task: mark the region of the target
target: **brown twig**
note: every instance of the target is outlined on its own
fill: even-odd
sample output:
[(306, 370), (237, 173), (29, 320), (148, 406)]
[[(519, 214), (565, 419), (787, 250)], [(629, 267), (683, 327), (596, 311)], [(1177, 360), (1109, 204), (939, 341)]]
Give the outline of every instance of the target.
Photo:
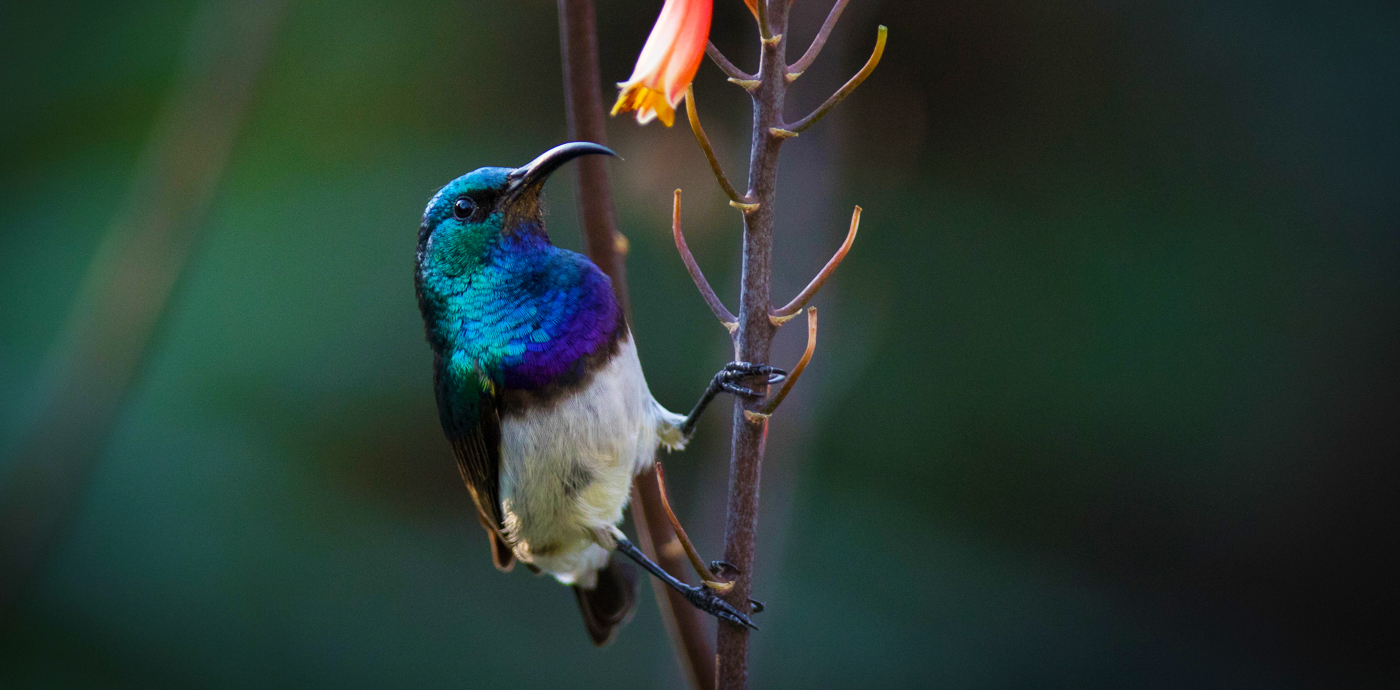
[[(756, 0), (751, 8), (759, 26), (760, 37), (766, 42), (771, 42), (774, 36), (771, 31), (768, 13), (767, 0)], [(786, 8), (783, 8), (782, 13), (785, 19), (786, 13)]]
[(807, 70), (816, 59), (826, 43), (848, 0), (837, 0), (823, 24), (818, 34), (800, 59), (788, 67), (789, 80), (795, 79), (799, 75)]
[[(601, 96), (594, 0), (558, 0), (569, 138), (605, 144), (605, 117)], [(591, 260), (609, 275), (629, 322), (631, 317), (623, 258), (618, 251), (619, 243), (603, 157), (591, 156), (579, 159), (578, 198), (586, 243)], [(715, 687), (714, 652), (696, 610), (683, 597), (654, 578), (649, 578), (679, 663), (692, 688), (706, 690)], [(634, 519), (639, 547), (676, 578), (685, 581), (686, 562), (667, 547), (670, 539), (652, 537), (668, 534), (668, 519), (662, 507), (657, 476), (652, 469), (637, 475), (633, 488)]]
[(702, 297), (714, 315), (731, 334), (737, 329), (737, 317), (726, 308), (704, 276), (688, 247), (681, 228), (681, 189), (674, 191), (673, 208), (673, 237), (680, 256)]
[(700, 122), (692, 86), (687, 85), (685, 97), (687, 116), (694, 136), (706, 156), (715, 177), (722, 189), (734, 204), (747, 205), (753, 202), (739, 194), (734, 188), (723, 171), (722, 167)]
[(686, 532), (675, 515), (670, 505), (666, 487), (662, 463), (658, 460), (654, 465), (662, 505), (672, 525), (674, 532), (691, 563), (692, 567), (705, 585), (719, 592), (726, 592), (733, 586), (733, 582), (723, 582), (710, 579), (713, 575), (703, 561)]
[(732, 63), (712, 42), (708, 42), (706, 49), (706, 53), (721, 71), (730, 79), (744, 81), (753, 79), (753, 76), (745, 72)]
[(275, 0), (258, 4), (214, 3), (192, 23), (190, 50), (171, 96), (155, 125), (125, 207), (115, 218), (85, 277), (81, 293), (70, 310), (64, 332), (51, 351), (46, 396), (33, 425), (26, 429), (0, 485), (0, 623), (32, 584), (37, 572), (65, 533), (109, 433), (140, 370), (226, 166), (238, 130), (272, 46), (285, 4)]
[(790, 391), (809, 363), (815, 351), (817, 335), (817, 307), (807, 307), (808, 335), (806, 348), (798, 363), (792, 369), (778, 392), (771, 397), (759, 411), (765, 415), (771, 415), (778, 407)]
[(822, 118), (836, 105), (848, 96), (871, 74), (878, 64), (881, 58), (885, 47), (887, 35), (887, 28), (883, 25), (878, 28), (877, 42), (872, 54), (860, 71), (813, 112), (795, 123), (784, 128), (794, 132), (800, 133)]
[(858, 205), (854, 209), (848, 233), (842, 245), (824, 267), (793, 300), (783, 307), (772, 312), (771, 317), (775, 324), (781, 324), (795, 316), (815, 295), (844, 259), (853, 244), (857, 234), (862, 208)]

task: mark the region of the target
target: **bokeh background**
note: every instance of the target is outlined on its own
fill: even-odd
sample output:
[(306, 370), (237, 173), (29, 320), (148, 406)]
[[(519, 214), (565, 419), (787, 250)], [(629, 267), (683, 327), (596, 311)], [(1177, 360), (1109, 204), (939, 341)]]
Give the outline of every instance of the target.
[[(819, 299), (823, 328), (813, 368), (775, 422), (765, 474), (757, 592), (769, 605), (751, 649), (754, 687), (1396, 687), (1400, 680), (1394, 557), (1400, 336), (1400, 6), (1382, 2), (855, 0), (819, 63), (795, 85), (793, 118), (818, 103), (865, 60), (879, 23), (890, 26), (890, 45), (878, 72), (833, 116), (784, 147), (776, 295), (792, 295), (840, 242), (852, 204), (866, 209), (857, 247)], [(565, 137), (555, 6), (551, 1), (394, 3), (289, 0), (280, 16), (208, 209), (119, 413), (101, 434), (60, 536), (0, 628), (0, 686), (11, 688), (683, 687), (651, 598), (610, 649), (588, 645), (569, 590), (525, 572), (496, 573), (437, 423), (411, 273), (418, 215), (439, 184), (480, 165), (519, 165)], [(213, 1), (5, 3), (0, 19), (0, 481), (19, 472), (69, 315), (104, 241), (132, 200), (153, 132), (191, 65), (246, 6)], [(684, 187), (690, 246), (732, 305), (737, 291), (738, 215), (726, 207), (687, 131), (612, 120), (609, 136), (626, 160), (612, 165), (644, 367), (661, 402), (685, 410), (729, 351), (670, 245), (670, 190)], [(673, 498), (705, 554), (721, 551), (728, 416), (720, 406), (690, 451), (667, 460)], [(698, 105), (733, 178), (743, 178), (748, 100), (707, 63), (697, 78)], [(661, 2), (599, 0), (604, 79), (624, 80)], [(753, 30), (741, 2), (718, 0), (715, 40), (739, 65), (754, 65)], [(561, 246), (580, 247), (569, 171), (549, 186), (551, 233)], [(797, 0), (791, 40), (805, 47), (828, 6)], [(774, 363), (795, 362), (803, 328), (784, 331)]]

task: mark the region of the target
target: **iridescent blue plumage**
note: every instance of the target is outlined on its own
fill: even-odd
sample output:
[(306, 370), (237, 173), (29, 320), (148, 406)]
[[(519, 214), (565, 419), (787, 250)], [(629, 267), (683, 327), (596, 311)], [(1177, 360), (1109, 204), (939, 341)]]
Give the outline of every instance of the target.
[(480, 219), (454, 219), (451, 202), (461, 197), (475, 197), (477, 207), (490, 202), (492, 194), (503, 186), (509, 169), (485, 168), (455, 180), (438, 193), (425, 214), (424, 229), (437, 228), (421, 241), (420, 284), (429, 321), (429, 340), (449, 359), (445, 362), (462, 381), (476, 377), (508, 389), (534, 390), (587, 373), (579, 370), (584, 359), (610, 347), (623, 323), (609, 279), (583, 255), (553, 246), (535, 218), (508, 218), (505, 212), (484, 213)]

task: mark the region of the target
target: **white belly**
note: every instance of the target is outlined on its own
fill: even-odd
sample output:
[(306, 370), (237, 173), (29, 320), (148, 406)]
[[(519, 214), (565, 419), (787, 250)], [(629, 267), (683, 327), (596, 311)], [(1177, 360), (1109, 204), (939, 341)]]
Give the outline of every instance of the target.
[(621, 522), (635, 472), (651, 464), (658, 446), (658, 422), (673, 424), (675, 416), (655, 404), (647, 388), (630, 334), (619, 346), (619, 353), (581, 389), (549, 404), (502, 419), (501, 494), (507, 536), (518, 558), (556, 576), (562, 583), (592, 586), (596, 571), (607, 563), (608, 551), (595, 542), (596, 535)]

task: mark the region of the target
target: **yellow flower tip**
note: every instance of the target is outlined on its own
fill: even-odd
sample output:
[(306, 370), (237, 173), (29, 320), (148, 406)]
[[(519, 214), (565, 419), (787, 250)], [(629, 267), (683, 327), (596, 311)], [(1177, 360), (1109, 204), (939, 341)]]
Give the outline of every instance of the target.
[(711, 23), (713, 0), (665, 0), (658, 18), (639, 55), (631, 77), (619, 85), (622, 91), (613, 110), (614, 114), (635, 110), (638, 123), (644, 124), (658, 118), (669, 127), (674, 123), (676, 106), (680, 103), (703, 58)]
[(641, 84), (624, 84), (617, 100), (611, 111), (611, 115), (615, 116), (620, 113), (635, 111), (638, 123), (644, 125), (655, 119), (660, 119), (668, 128), (674, 125), (675, 109), (667, 100), (664, 93)]

